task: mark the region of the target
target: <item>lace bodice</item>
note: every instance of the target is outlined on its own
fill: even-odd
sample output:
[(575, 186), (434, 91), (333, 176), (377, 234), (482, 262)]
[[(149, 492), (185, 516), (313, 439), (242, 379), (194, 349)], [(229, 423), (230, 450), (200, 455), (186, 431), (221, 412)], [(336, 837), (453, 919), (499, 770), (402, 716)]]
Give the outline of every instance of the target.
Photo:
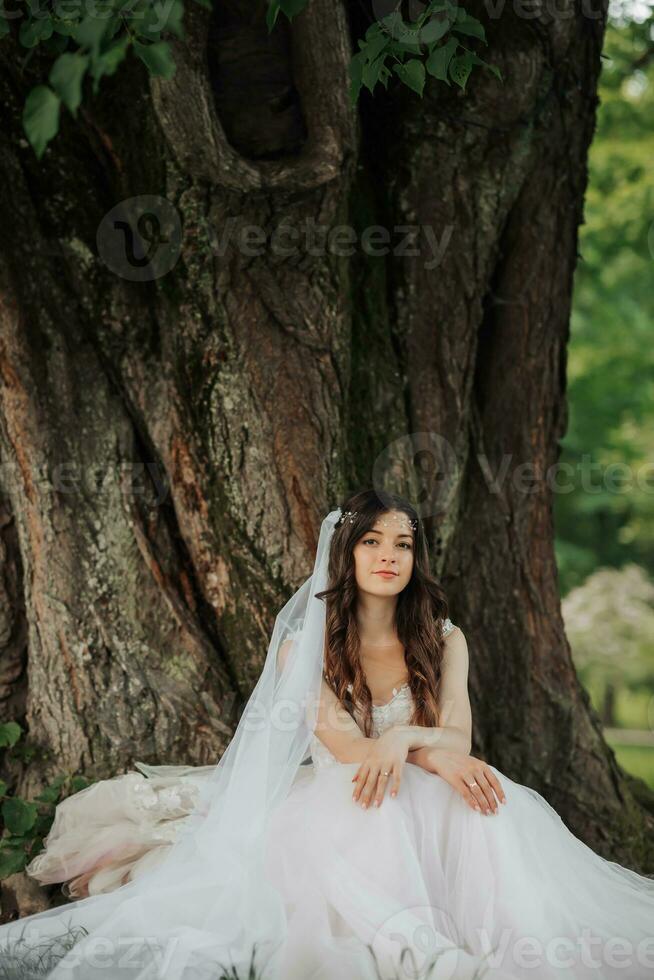
[[(372, 705), (372, 737), (378, 737), (389, 728), (397, 724), (408, 724), (413, 708), (413, 699), (408, 682), (395, 689), (394, 687), (391, 699), (383, 705)], [(310, 750), (314, 769), (339, 763), (338, 761), (317, 736), (313, 735), (310, 744)], [(456, 626), (446, 617), (443, 627), (443, 635), (447, 635)], [(355, 707), (353, 715), (362, 728), (362, 712), (359, 707)]]

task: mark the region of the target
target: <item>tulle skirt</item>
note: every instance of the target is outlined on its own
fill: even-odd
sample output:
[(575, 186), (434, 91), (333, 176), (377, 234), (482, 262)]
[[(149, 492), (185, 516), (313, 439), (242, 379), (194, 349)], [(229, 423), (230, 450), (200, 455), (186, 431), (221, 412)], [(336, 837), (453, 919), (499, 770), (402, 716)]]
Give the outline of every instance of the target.
[[(643, 980), (654, 975), (654, 880), (605, 860), (572, 834), (543, 796), (492, 768), (504, 788), (507, 802), (489, 815), (473, 810), (446, 781), (412, 764), (405, 765), (402, 785), (396, 799), (386, 795), (381, 807), (364, 809), (352, 801), (353, 777), (359, 765), (338, 765), (321, 769), (298, 785), (276, 812), (269, 836), (268, 873), (285, 898), (289, 921), (284, 977), (330, 980), (353, 974), (337, 970), (339, 954), (347, 965), (351, 948), (362, 942), (372, 948), (388, 976), (450, 978), (454, 980), (475, 976), (561, 980)], [(362, 957), (359, 976), (376, 976), (365, 971)]]
[[(407, 762), (398, 796), (365, 810), (351, 799), (358, 765), (301, 766), (286, 798), (275, 810), (262, 841), (262, 876), (247, 893), (251, 898), (233, 915), (275, 936), (273, 968), (255, 957), (255, 976), (285, 980), (383, 980), (429, 977), (433, 980), (526, 980), (641, 980), (654, 975), (654, 881), (604, 859), (576, 838), (542, 796), (493, 767), (508, 800), (493, 816), (474, 811), (445, 780)], [(95, 785), (62, 803), (41, 861), (31, 867), (52, 881), (76, 874), (79, 895), (91, 886), (91, 897), (69, 905), (74, 921), (102, 931), (103, 915), (111, 913), (111, 937), (154, 918), (143, 902), (156, 894), (161, 936), (175, 932), (177, 954), (144, 967), (122, 959), (120, 969), (94, 960), (37, 974), (74, 980), (160, 980), (246, 980), (246, 972), (228, 973), (216, 942), (229, 908), (229, 873), (194, 890), (195, 870), (178, 886), (166, 872), (165, 855), (193, 808), (205, 770), (157, 777), (167, 767), (151, 767), (151, 781), (134, 772)], [(63, 909), (19, 920), (50, 933), (61, 924)], [(132, 890), (154, 874), (151, 892)], [(10, 930), (1, 927), (0, 950)]]

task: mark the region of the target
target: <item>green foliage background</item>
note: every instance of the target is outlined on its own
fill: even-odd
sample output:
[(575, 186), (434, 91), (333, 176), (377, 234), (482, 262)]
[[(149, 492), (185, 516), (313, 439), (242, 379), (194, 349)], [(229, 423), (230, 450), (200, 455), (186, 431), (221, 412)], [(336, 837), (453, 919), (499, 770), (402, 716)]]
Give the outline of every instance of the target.
[(654, 7), (649, 3), (612, 3), (603, 54), (597, 129), (591, 146), (584, 223), (580, 230), (580, 256), (575, 277), (568, 366), (569, 427), (562, 444), (560, 484), (566, 482), (573, 490), (555, 493), (556, 550), (564, 619), (577, 670), (606, 726), (606, 739), (614, 746), (619, 763), (654, 788), (654, 113)]
[(585, 223), (580, 230), (580, 256), (575, 278), (568, 365), (570, 418), (560, 460), (572, 468), (557, 481), (575, 487), (571, 492), (555, 492), (557, 555), (562, 596), (599, 566), (620, 567), (630, 562), (641, 564), (654, 577), (654, 144), (654, 18), (651, 10), (643, 22), (634, 21), (634, 7), (614, 8), (606, 37), (596, 132), (590, 153), (590, 174), (585, 206)]

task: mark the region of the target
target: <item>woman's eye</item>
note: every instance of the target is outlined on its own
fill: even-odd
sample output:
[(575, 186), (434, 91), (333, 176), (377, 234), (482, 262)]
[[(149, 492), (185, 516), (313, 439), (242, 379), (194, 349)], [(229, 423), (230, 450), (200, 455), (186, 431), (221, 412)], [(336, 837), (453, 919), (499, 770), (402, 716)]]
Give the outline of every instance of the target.
[[(407, 542), (401, 542), (400, 545), (407, 550), (411, 550), (413, 546)], [(376, 539), (363, 539), (362, 543), (366, 544), (371, 543), (377, 544), (378, 543)]]

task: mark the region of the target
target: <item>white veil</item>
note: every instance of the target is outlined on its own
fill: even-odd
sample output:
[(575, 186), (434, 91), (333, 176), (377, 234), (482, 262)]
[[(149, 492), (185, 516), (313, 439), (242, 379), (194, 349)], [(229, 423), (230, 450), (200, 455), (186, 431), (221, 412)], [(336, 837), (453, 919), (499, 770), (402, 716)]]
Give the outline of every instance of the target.
[[(263, 872), (266, 828), (273, 808), (285, 798), (294, 780), (302, 774), (315, 724), (322, 675), (325, 632), (325, 603), (315, 595), (327, 588), (330, 544), (342, 511), (337, 507), (322, 520), (313, 572), (277, 615), (262, 673), (247, 703), (232, 740), (207, 779), (197, 805), (162, 864), (112, 892), (92, 896), (0, 926), (0, 978), (48, 978), (52, 980), (219, 980), (221, 964), (227, 976), (279, 977), (279, 950), (285, 936), (286, 915), (281, 895), (268, 882)], [(278, 655), (283, 641), (293, 639), (282, 668)]]

